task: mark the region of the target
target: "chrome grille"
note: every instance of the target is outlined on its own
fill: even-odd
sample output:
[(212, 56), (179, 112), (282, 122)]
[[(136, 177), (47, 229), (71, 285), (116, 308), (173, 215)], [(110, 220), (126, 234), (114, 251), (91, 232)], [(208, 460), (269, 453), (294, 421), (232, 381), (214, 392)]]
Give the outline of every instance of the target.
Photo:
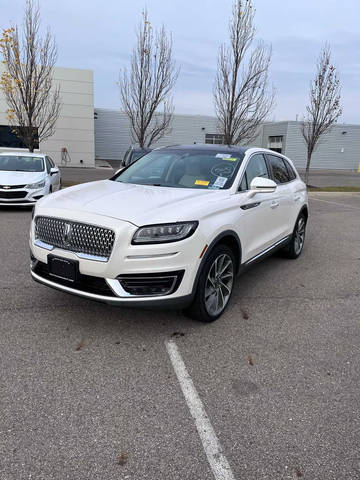
[(115, 234), (113, 230), (88, 224), (75, 222), (58, 218), (38, 216), (35, 220), (35, 239), (48, 245), (71, 251), (76, 253), (109, 259), (111, 254), (115, 238)]

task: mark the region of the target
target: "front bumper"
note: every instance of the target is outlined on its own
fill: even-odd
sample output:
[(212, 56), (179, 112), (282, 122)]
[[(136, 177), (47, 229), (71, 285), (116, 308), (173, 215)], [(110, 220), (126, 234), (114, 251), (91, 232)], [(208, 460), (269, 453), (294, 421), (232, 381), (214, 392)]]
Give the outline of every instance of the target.
[(147, 308), (145, 307), (180, 308), (184, 308), (190, 305), (193, 299), (193, 294), (179, 297), (178, 296), (172, 297), (153, 297), (149, 298), (145, 297), (141, 299), (133, 298), (131, 300), (117, 297), (86, 292), (81, 290), (75, 289), (49, 280), (37, 274), (31, 270), (31, 273), (33, 280), (43, 285), (71, 294), (95, 301), (117, 306), (134, 307), (140, 307)]
[[(168, 244), (140, 245), (132, 245), (131, 240), (138, 227), (128, 222), (111, 218), (95, 216), (98, 218), (88, 218), (88, 223), (113, 229), (115, 233), (115, 240), (112, 252), (108, 261), (98, 261), (94, 259), (82, 258), (76, 253), (58, 248), (54, 248), (50, 251), (34, 243), (34, 221), (32, 224), (30, 234), (30, 247), (33, 259), (31, 275), (34, 280), (47, 286), (69, 293), (90, 299), (115, 305), (132, 306), (153, 306), (176, 307), (185, 306), (192, 301), (195, 280), (201, 260), (200, 255), (204, 248), (205, 240), (199, 229), (190, 237), (182, 241)], [(47, 266), (49, 254), (78, 262), (80, 277), (86, 282), (75, 285), (50, 276), (43, 270), (35, 267), (37, 263)], [(131, 290), (131, 282), (138, 278), (157, 279), (176, 276), (173, 287), (163, 295), (158, 291), (154, 294), (148, 294), (142, 290), (141, 284), (139, 290)], [(98, 289), (88, 288), (88, 279), (90, 283), (97, 282)], [(75, 221), (82, 220), (79, 213), (79, 219), (73, 214), (71, 220)], [(59, 216), (64, 216), (62, 211)]]
[(33, 205), (41, 198), (47, 194), (47, 189), (48, 188), (44, 187), (40, 189), (32, 190), (24, 188), (18, 189), (0, 189), (0, 206), (29, 206)]

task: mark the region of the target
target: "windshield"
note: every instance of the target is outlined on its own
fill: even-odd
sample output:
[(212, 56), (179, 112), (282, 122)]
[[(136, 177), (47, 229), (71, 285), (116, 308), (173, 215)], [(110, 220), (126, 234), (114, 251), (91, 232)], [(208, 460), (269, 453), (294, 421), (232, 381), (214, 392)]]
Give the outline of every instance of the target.
[(4, 155), (0, 155), (0, 171), (13, 171), (36, 172), (42, 172), (44, 169), (44, 165), (43, 158), (39, 157), (25, 156), (17, 156), (11, 155), (8, 156)]
[(165, 149), (150, 152), (131, 165), (116, 177), (115, 181), (135, 184), (182, 188), (207, 189), (226, 189), (231, 187), (245, 154), (238, 152), (223, 153), (215, 150), (210, 151), (206, 150), (202, 151), (198, 149), (194, 150), (188, 149)]
[(134, 162), (135, 161), (146, 154), (148, 152), (143, 150), (141, 151), (134, 151), (131, 159), (131, 162)]

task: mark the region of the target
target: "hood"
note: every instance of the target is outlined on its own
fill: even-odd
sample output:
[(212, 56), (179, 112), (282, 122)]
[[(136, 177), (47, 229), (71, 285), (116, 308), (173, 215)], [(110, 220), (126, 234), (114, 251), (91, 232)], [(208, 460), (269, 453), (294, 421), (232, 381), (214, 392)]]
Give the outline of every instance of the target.
[(4, 171), (0, 170), (0, 185), (25, 185), (31, 183), (35, 183), (43, 180), (45, 176), (45, 172), (32, 172)]
[(38, 202), (39, 208), (75, 211), (106, 216), (130, 222), (137, 226), (155, 223), (163, 223), (187, 220), (198, 220), (194, 217), (200, 214), (199, 210), (207, 210), (208, 201), (219, 201), (221, 197), (229, 198), (229, 192), (217, 190), (199, 190), (184, 188), (159, 187), (121, 183), (109, 180), (103, 180), (79, 185), (65, 189), (45, 197)]

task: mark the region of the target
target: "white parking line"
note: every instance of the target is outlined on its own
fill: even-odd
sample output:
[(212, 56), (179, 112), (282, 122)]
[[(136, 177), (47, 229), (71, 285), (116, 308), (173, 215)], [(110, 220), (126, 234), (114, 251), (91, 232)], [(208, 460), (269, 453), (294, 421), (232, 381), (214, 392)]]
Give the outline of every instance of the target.
[(194, 421), (210, 466), (216, 480), (235, 480), (229, 464), (225, 456), (222, 452), (221, 446), (205, 410), (204, 406), (197, 392), (193, 382), (187, 370), (177, 346), (174, 341), (165, 341), (167, 351), (187, 404)]
[(358, 207), (342, 203), (326, 200), (315, 198), (311, 196), (310, 199), (310, 200), (314, 200), (326, 203), (333, 204), (343, 207), (347, 208), (360, 210), (360, 207)]

